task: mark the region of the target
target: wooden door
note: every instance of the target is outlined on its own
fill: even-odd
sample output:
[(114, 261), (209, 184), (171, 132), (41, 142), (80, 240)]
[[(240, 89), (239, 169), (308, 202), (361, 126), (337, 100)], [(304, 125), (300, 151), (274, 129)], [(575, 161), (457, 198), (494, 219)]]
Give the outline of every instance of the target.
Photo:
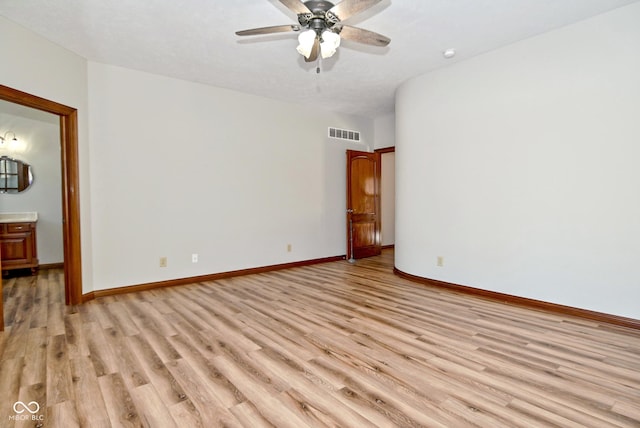
[(381, 166), (379, 153), (373, 153), (347, 150), (347, 212), (346, 216), (347, 226), (347, 259), (357, 259), (381, 254), (380, 229), (380, 188)]

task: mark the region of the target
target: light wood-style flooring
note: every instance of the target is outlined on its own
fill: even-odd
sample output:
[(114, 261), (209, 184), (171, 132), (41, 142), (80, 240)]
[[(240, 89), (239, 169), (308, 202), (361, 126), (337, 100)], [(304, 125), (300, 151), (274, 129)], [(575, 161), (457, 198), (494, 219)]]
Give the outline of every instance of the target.
[[(67, 427), (383, 427), (640, 427), (640, 331), (521, 308), (432, 288), (393, 275), (393, 251), (386, 250), (383, 255), (350, 264), (343, 261), (203, 283), (101, 298), (77, 307), (65, 307), (62, 271), (50, 270), (35, 276), (4, 280), (6, 332), (0, 334), (0, 427), (26, 426)], [(39, 411), (32, 415), (19, 401)]]

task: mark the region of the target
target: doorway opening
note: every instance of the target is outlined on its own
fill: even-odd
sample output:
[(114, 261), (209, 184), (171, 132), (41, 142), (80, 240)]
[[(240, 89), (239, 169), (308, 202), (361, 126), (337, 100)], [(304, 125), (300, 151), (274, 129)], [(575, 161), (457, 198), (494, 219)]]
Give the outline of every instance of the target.
[(67, 305), (74, 305), (82, 303), (82, 282), (81, 259), (79, 184), (77, 109), (5, 86), (0, 85), (0, 99), (17, 104), (54, 114), (59, 116), (60, 120), (61, 166), (62, 190), (62, 216), (65, 294), (65, 301)]
[(381, 244), (383, 249), (395, 248), (395, 146), (373, 150), (380, 155), (381, 170), (380, 189)]

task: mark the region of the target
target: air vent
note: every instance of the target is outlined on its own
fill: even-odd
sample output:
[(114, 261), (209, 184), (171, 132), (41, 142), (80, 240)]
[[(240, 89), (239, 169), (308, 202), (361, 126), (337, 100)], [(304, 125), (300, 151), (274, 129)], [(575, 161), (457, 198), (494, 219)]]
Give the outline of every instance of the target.
[(360, 133), (357, 131), (347, 130), (330, 127), (328, 129), (328, 137), (333, 138), (353, 141), (360, 142)]

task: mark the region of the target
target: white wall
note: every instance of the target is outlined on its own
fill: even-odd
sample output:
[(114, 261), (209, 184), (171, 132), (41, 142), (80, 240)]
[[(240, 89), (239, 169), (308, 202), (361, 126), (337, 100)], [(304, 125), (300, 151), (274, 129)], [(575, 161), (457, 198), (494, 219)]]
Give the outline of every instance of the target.
[(6, 60), (10, 59), (10, 66), (6, 65), (0, 68), (0, 84), (78, 109), (79, 157), (81, 229), (83, 292), (92, 291), (92, 262), (91, 245), (89, 175), (89, 148), (87, 118), (87, 60), (67, 50), (0, 16), (0, 57)]
[[(345, 254), (345, 149), (373, 151), (374, 139), (373, 122), (367, 119), (319, 111), (225, 90), (93, 63), (89, 69), (87, 61), (0, 16), (0, 39), (12, 42), (0, 44), (0, 55), (12, 59), (12, 67), (0, 67), (0, 82), (7, 86), (78, 108), (83, 292), (112, 287)], [(355, 144), (326, 138), (328, 126), (360, 130), (365, 143)], [(158, 257), (168, 256), (169, 267), (159, 269)], [(199, 264), (190, 264), (192, 252), (200, 254)], [(287, 244), (292, 244), (292, 252), (286, 252)]]
[(394, 113), (386, 115), (380, 116), (374, 119), (375, 144), (374, 148), (378, 149), (396, 146), (395, 145), (395, 133), (396, 127), (395, 122), (396, 118)]
[[(637, 166), (640, 154), (640, 4), (636, 4), (474, 58), (413, 79), (403, 84), (397, 93), (396, 246), (396, 267), (409, 274), (627, 317), (640, 318), (640, 264), (637, 259), (640, 252), (640, 170)], [(437, 256), (444, 256), (444, 267), (436, 267)]]
[[(89, 98), (90, 102), (92, 223), (94, 246), (94, 287), (101, 289), (345, 254), (345, 152), (347, 148), (372, 151), (373, 147), (373, 124), (371, 120), (320, 111), (232, 91), (91, 62), (89, 66)], [(327, 138), (327, 126), (359, 130), (365, 144), (351, 144)], [(159, 268), (160, 256), (168, 257), (168, 267)], [(199, 263), (191, 264), (191, 253), (199, 253)], [(292, 244), (292, 251), (287, 253), (287, 244)]]
[(48, 122), (30, 119), (9, 114), (0, 113), (0, 132), (4, 133), (8, 130), (14, 131), (21, 144), (21, 150), (17, 152), (9, 152), (1, 151), (0, 155), (6, 155), (28, 163), (31, 167), (34, 178), (34, 182), (27, 190), (17, 194), (0, 194), (0, 212), (38, 212), (37, 233), (37, 245), (39, 264), (61, 263), (64, 259), (62, 233), (61, 179), (60, 156), (60, 134), (58, 122), (58, 116), (51, 115), (52, 119)]

